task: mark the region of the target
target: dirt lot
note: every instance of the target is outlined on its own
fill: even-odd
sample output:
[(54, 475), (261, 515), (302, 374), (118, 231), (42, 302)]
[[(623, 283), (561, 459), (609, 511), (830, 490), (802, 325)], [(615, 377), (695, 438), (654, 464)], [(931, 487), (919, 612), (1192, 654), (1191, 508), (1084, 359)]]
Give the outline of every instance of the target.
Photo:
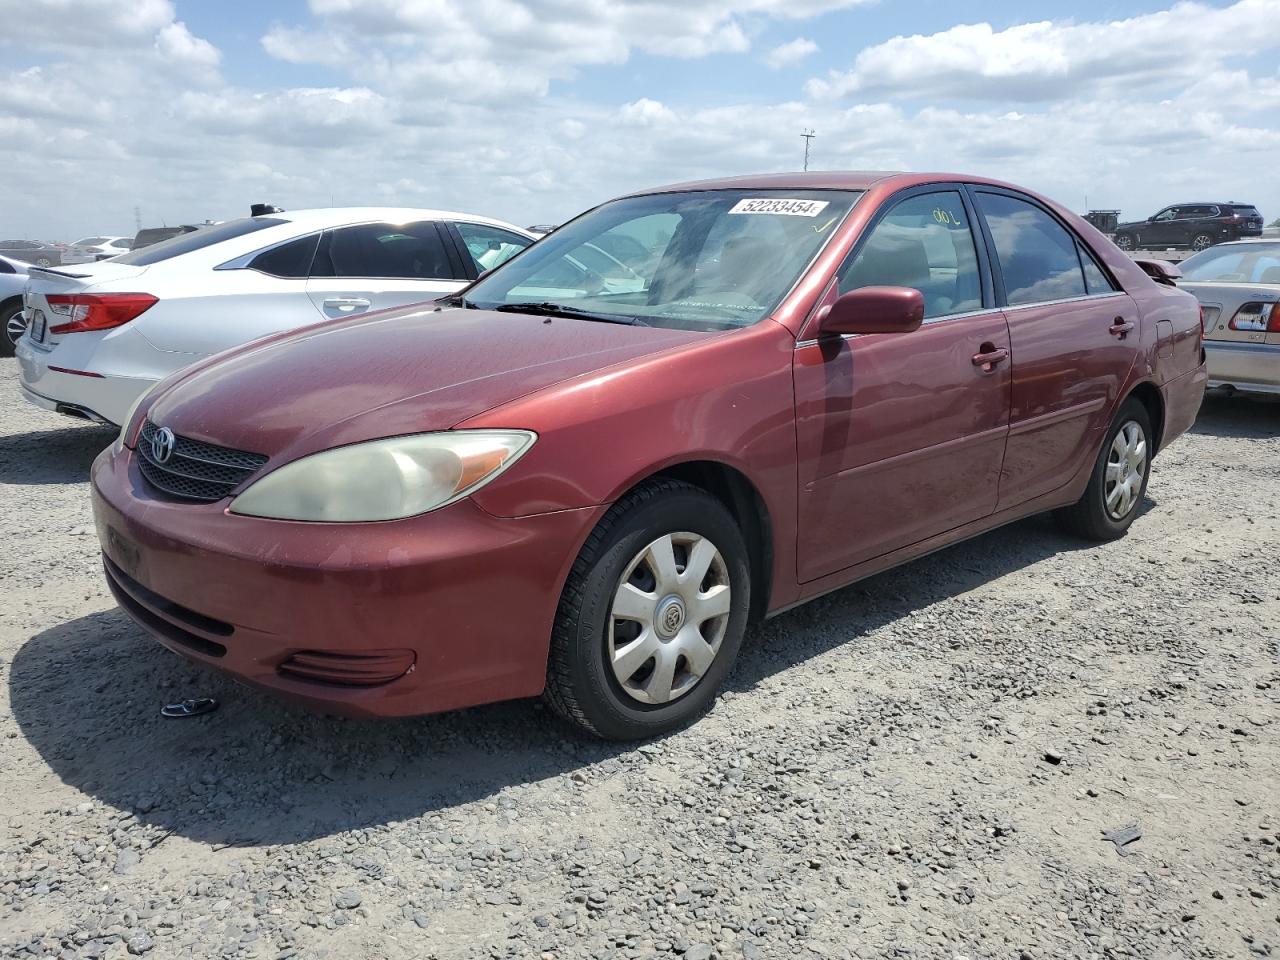
[[(101, 580), (85, 482), (89, 463), (111, 434), (31, 409), (17, 398), (14, 361), (0, 361), (0, 578), (0, 956), (349, 958), (632, 957), (1194, 958), (1280, 954), (1280, 405), (1211, 398), (1195, 430), (1157, 458), (1147, 508), (1123, 542), (1083, 546), (1037, 517), (832, 595), (753, 630), (723, 702), (695, 728), (637, 749), (578, 740), (533, 701), (405, 722), (349, 722), (301, 713), (194, 667), (151, 642), (114, 607)], [(201, 693), (222, 698), (221, 711), (196, 720), (161, 720), (162, 702)], [(1142, 831), (1121, 857), (1102, 832), (1134, 824)]]

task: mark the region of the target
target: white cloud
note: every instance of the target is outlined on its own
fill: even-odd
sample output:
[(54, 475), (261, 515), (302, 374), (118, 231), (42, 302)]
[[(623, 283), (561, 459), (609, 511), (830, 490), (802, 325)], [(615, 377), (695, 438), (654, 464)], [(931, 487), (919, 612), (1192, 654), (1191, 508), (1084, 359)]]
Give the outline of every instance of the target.
[[(271, 86), (223, 61), (215, 47), (192, 35), (165, 0), (0, 0), (0, 14), (37, 7), (40, 17), (9, 17), (18, 32), (0, 40), (0, 165), (11, 188), (0, 211), (0, 234), (50, 236), (132, 232), (135, 203), (147, 224), (238, 216), (259, 199), (293, 208), (330, 204), (386, 203), (466, 209), (527, 223), (559, 221), (611, 196), (663, 182), (800, 167), (803, 129), (816, 128), (812, 162), (816, 169), (949, 169), (1003, 177), (1080, 207), (1084, 199), (1145, 216), (1172, 198), (1225, 195), (1259, 203), (1268, 219), (1280, 215), (1280, 183), (1268, 175), (1280, 153), (1280, 74), (1265, 47), (1280, 42), (1256, 25), (1280, 0), (1250, 0), (1220, 9), (1186, 4), (1132, 20), (1114, 39), (1100, 24), (1057, 22), (998, 30), (969, 26), (852, 51), (852, 70), (824, 80), (814, 98), (779, 73), (740, 101), (709, 106), (692, 83), (676, 93), (645, 88), (622, 63), (637, 53), (684, 58), (761, 47), (736, 67), (757, 72), (772, 53), (799, 57), (805, 37), (771, 48), (760, 36), (794, 36), (803, 18), (847, 4), (847, 0), (468, 0), (311, 0), (312, 16), (272, 26), (253, 55), (274, 57)], [(803, 29), (830, 50), (849, 43), (823, 24)], [(110, 49), (110, 87), (83, 64), (103, 62)], [(289, 83), (291, 64), (307, 65), (305, 85)], [(1241, 56), (1236, 29), (1256, 59)]]
[(809, 93), (820, 98), (856, 95), (917, 98), (938, 97), (1033, 101), (1067, 99), (1106, 84), (1121, 82), (1129, 90), (1179, 83), (1247, 55), (1280, 48), (1280, 0), (1242, 0), (1222, 9), (1195, 2), (1178, 2), (1171, 9), (1112, 22), (1046, 21), (1022, 24), (997, 32), (989, 23), (959, 25), (932, 35), (899, 36), (859, 52), (851, 69), (809, 82)]
[(805, 38), (798, 38), (775, 47), (766, 55), (765, 62), (771, 69), (778, 69), (796, 64), (820, 50), (818, 46), (813, 40)]

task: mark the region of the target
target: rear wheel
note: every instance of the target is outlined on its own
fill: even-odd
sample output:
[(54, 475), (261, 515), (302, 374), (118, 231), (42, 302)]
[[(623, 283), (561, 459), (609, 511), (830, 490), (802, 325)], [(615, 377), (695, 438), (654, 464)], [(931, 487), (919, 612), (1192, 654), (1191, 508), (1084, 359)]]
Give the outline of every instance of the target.
[(562, 595), (552, 638), (545, 698), (557, 712), (586, 731), (607, 739), (632, 740), (655, 736), (685, 725), (709, 708), (740, 647), (750, 604), (750, 576), (745, 541), (733, 517), (719, 500), (692, 485), (665, 480), (643, 485), (614, 505), (590, 536), (575, 563)]
[(1206, 233), (1200, 233), (1193, 236), (1190, 245), (1191, 249), (1198, 252), (1204, 250), (1213, 245), (1213, 240), (1212, 236)]
[(1067, 530), (1088, 539), (1106, 541), (1122, 537), (1136, 517), (1148, 483), (1152, 445), (1152, 427), (1146, 407), (1138, 400), (1130, 398), (1122, 406), (1108, 432), (1085, 493), (1077, 503), (1057, 511), (1056, 516)]
[(3, 327), (4, 335), (0, 342), (0, 355), (7, 356), (14, 355), (16, 344), (26, 330), (26, 320), (22, 308), (22, 303), (20, 299), (15, 299), (0, 305), (0, 323)]

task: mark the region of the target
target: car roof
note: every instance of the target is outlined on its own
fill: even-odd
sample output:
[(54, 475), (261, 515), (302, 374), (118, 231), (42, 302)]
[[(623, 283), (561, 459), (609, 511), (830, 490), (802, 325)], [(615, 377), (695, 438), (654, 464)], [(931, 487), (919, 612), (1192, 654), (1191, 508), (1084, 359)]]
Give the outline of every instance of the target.
[(894, 190), (916, 185), (939, 183), (972, 183), (1002, 187), (1037, 196), (1034, 192), (1023, 187), (986, 177), (944, 172), (867, 171), (812, 171), (761, 174), (683, 182), (634, 192), (626, 196), (641, 196), (660, 193), (706, 190), (751, 189), (834, 190), (864, 191), (876, 186)]
[(263, 214), (265, 218), (286, 220), (305, 228), (322, 228), (352, 223), (373, 222), (404, 223), (421, 220), (453, 220), (487, 224), (513, 230), (523, 235), (530, 235), (525, 229), (500, 220), (469, 213), (429, 209), (397, 207), (334, 207), (294, 210), (277, 213)]

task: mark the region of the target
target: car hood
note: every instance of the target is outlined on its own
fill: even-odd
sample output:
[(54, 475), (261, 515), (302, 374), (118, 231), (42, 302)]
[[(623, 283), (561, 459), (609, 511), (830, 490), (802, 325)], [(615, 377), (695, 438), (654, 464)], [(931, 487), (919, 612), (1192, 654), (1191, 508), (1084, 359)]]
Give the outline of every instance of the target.
[(328, 323), (259, 341), (199, 364), (162, 391), (149, 410), (150, 419), (184, 436), (282, 459), (293, 459), (321, 449), (388, 436), (447, 429), (487, 410), (574, 377), (700, 340), (708, 334), (570, 319), (418, 305), (356, 319)]

